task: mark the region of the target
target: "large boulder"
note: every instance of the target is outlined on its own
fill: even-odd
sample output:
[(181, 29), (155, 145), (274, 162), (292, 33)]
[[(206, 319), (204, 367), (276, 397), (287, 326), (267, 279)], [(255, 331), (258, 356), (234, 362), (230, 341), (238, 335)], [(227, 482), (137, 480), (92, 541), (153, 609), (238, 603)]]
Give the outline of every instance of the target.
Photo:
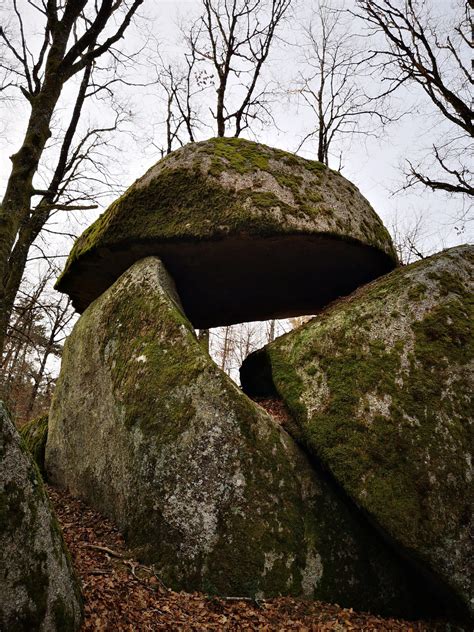
[(462, 245), (394, 272), (357, 291), (350, 297), (337, 302), (306, 325), (282, 337), (247, 359), (240, 373), (244, 390), (254, 395), (279, 394), (293, 415), (301, 442), (317, 457), (377, 526), (397, 547), (443, 586), (443, 590), (474, 612), (472, 571), (474, 567), (472, 539), (473, 523), (473, 348), (474, 247)]
[(64, 486), (116, 521), (139, 558), (154, 565), (161, 578), (173, 588), (241, 596), (301, 595), (326, 599), (360, 608), (411, 615), (424, 604), (416, 579), (330, 486), (323, 476), (316, 474), (292, 439), (265, 411), (250, 401), (210, 359), (183, 313), (172, 282), (158, 258), (148, 258), (138, 262), (84, 312), (65, 345), (62, 366), (50, 414), (46, 464), (51, 481)]
[(368, 202), (353, 185), (338, 173), (317, 162), (241, 139), (221, 138), (185, 146), (160, 161), (130, 187), (76, 242), (56, 288), (71, 295), (75, 309), (81, 312), (106, 289), (135, 261), (148, 255), (157, 255), (162, 259), (176, 283), (186, 314), (196, 328), (204, 328), (246, 321), (315, 313), (321, 306), (392, 269), (397, 261), (389, 234)]
[(0, 629), (7, 631), (71, 632), (79, 628), (82, 615), (81, 597), (78, 584), (58, 526), (49, 504), (38, 469), (34, 465), (9, 417), (4, 405), (0, 401)]

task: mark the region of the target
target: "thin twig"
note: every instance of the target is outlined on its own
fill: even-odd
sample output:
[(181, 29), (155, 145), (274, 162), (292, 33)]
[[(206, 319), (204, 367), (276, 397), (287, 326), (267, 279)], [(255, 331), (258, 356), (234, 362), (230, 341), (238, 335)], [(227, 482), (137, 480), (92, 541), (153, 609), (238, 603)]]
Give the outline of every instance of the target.
[(113, 550), (108, 547), (90, 544), (84, 543), (85, 544), (81, 544), (82, 548), (89, 548), (95, 550), (100, 551), (111, 556), (122, 560), (126, 559), (125, 556), (120, 553)]

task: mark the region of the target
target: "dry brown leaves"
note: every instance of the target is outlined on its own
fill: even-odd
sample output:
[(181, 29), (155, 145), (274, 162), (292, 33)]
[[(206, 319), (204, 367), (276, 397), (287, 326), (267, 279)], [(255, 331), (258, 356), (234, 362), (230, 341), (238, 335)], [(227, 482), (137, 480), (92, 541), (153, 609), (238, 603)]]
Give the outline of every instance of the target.
[(386, 632), (423, 632), (437, 630), (436, 626), (420, 622), (412, 623), (369, 615), (326, 603), (305, 601), (288, 598), (279, 598), (258, 602), (210, 597), (199, 593), (178, 593), (167, 589), (153, 573), (153, 569), (142, 565), (129, 557), (123, 539), (115, 526), (105, 518), (65, 492), (48, 486), (49, 495), (55, 509), (82, 585), (85, 605), (85, 620), (82, 631), (119, 631), (142, 632), (158, 630), (186, 631), (227, 630), (234, 631), (257, 630), (263, 632), (285, 631), (310, 632), (343, 632), (352, 630)]
[(285, 426), (290, 419), (290, 415), (283, 401), (277, 398), (255, 398), (255, 402), (263, 408), (271, 415), (275, 418), (275, 419), (280, 425)]

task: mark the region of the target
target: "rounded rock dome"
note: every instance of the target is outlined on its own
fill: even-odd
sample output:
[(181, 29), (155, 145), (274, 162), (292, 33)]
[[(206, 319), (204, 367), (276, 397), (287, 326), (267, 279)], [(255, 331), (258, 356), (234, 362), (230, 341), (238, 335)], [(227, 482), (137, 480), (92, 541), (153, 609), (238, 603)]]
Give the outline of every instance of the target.
[(164, 158), (146, 172), (77, 239), (56, 287), (70, 296), (76, 309), (81, 312), (137, 260), (153, 254), (161, 259), (174, 279), (185, 311), (195, 327), (205, 328), (242, 322), (314, 313), (339, 296), (347, 295), (357, 287), (391, 270), (398, 263), (391, 239), (376, 213), (355, 186), (338, 173), (320, 163), (243, 139), (217, 138), (183, 147)]

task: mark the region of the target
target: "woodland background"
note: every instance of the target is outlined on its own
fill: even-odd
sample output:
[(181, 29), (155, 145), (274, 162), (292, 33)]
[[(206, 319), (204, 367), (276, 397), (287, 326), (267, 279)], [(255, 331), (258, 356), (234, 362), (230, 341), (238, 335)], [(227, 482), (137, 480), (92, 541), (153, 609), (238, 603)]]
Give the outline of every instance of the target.
[[(0, 189), (5, 192), (0, 209), (0, 318), (1, 340), (0, 393), (20, 423), (47, 411), (59, 369), (62, 345), (76, 318), (67, 298), (51, 288), (75, 239), (130, 184), (161, 157), (184, 144), (218, 135), (241, 136), (322, 161), (356, 183), (391, 231), (403, 264), (473, 238), (472, 136), (472, 0), (321, 0), (210, 0), (170, 1), (4, 0), (0, 2)], [(247, 354), (302, 321), (298, 320), (236, 325), (210, 331), (210, 350), (217, 363), (237, 380), (239, 366)]]

